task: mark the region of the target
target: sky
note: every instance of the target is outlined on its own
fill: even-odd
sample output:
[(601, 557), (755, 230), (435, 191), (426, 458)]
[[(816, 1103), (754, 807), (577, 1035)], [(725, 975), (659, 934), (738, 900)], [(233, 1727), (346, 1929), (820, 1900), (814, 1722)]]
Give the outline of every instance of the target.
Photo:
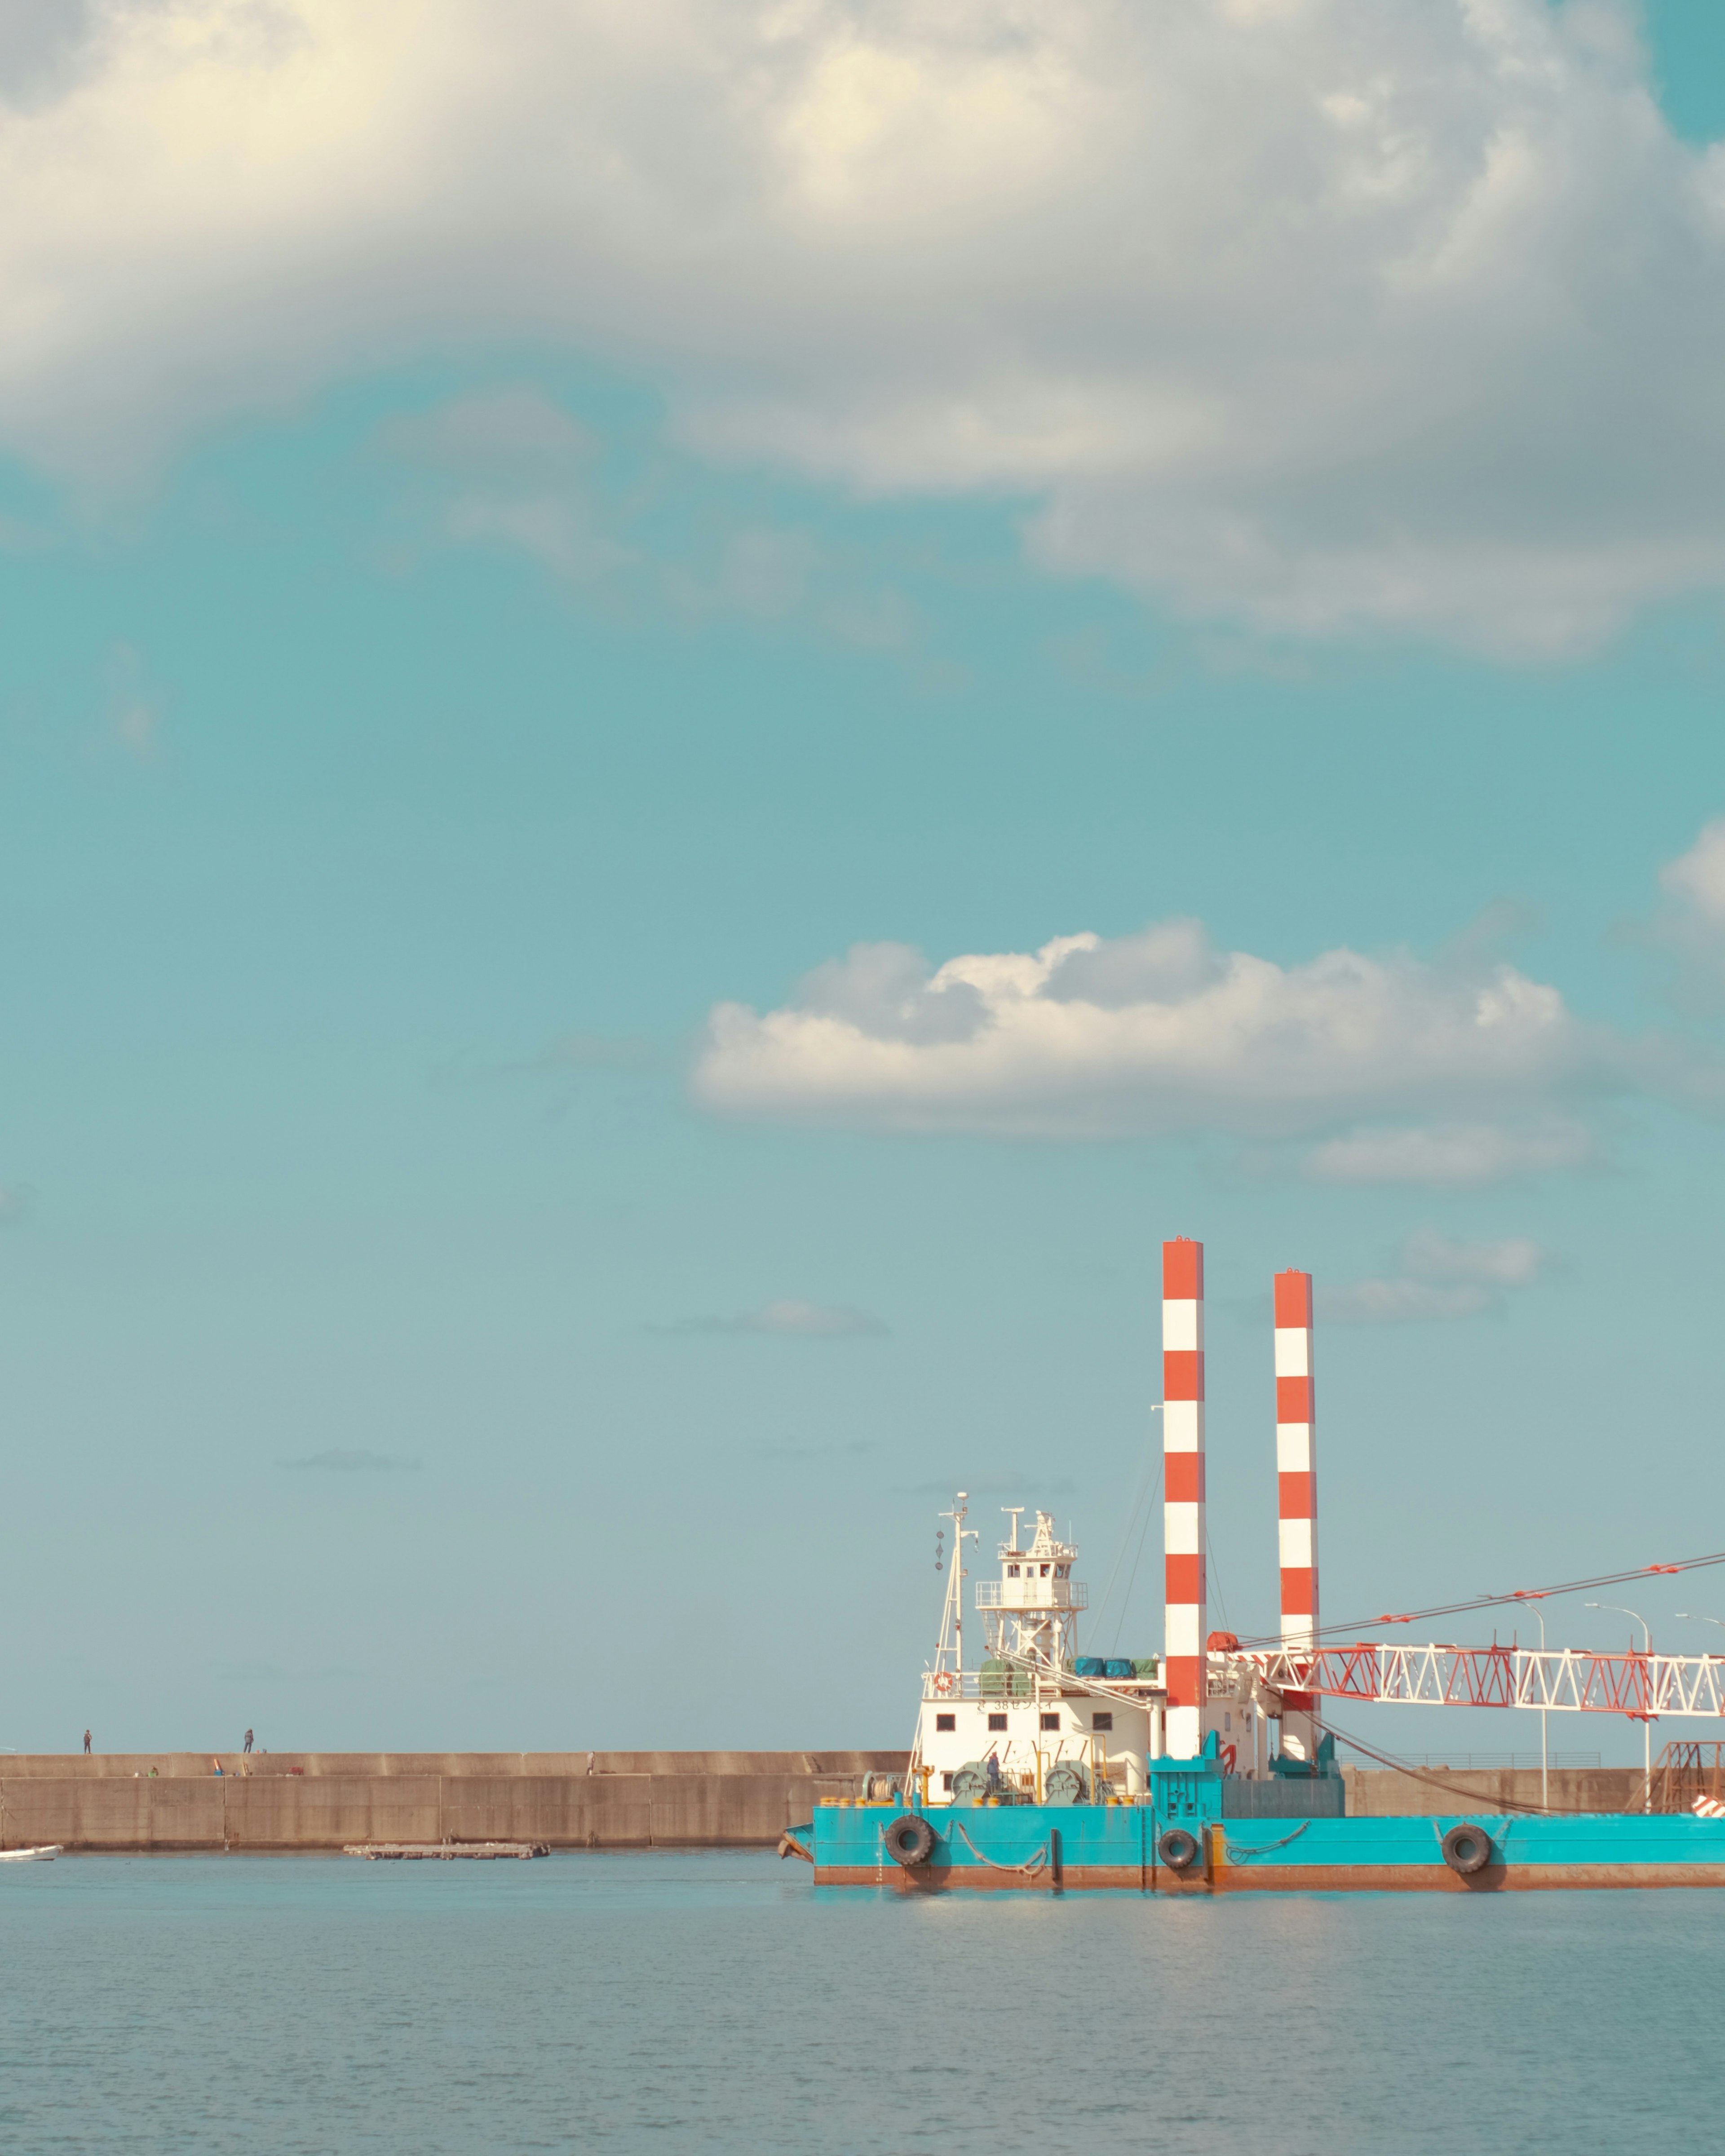
[[(32, 0), (0, 32), (0, 1346), (8, 1500), (0, 1516), (0, 1747), (306, 1749), (901, 1745), (938, 1620), (937, 1516), (966, 1487), (988, 1569), (1003, 1505), (1045, 1505), (1080, 1544), (1095, 1645), (1159, 1650), (1158, 1533), (1133, 1527), (1158, 1448), (1160, 1242), (1195, 1235), (1208, 1262), (1211, 1623), (1263, 1632), (1276, 1609), (1271, 1276), (1315, 1274), (1323, 1606), (1338, 1621), (1725, 1549), (1717, 1311), (1725, 1281), (1725, 27), (1700, 0), (1060, 0), (634, 1)], [(1338, 1725), (1411, 1753), (1538, 1750), (1532, 1718), (1353, 1711)], [(1725, 1571), (1625, 1591), (1662, 1650), (1714, 1646)], [(1595, 1717), (1553, 1725), (1553, 1752), (1638, 1758), (1640, 1730)], [(1547, 1602), (1553, 1644), (1624, 1645), (1632, 1619)]]

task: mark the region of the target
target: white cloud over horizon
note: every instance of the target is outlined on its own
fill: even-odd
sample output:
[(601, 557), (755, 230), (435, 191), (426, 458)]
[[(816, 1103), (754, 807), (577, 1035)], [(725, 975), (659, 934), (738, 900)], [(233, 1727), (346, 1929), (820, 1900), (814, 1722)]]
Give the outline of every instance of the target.
[(1358, 1130), (1313, 1147), (1303, 1161), (1304, 1173), (1313, 1180), (1339, 1183), (1406, 1183), (1456, 1188), (1579, 1169), (1598, 1162), (1601, 1149), (1597, 1132), (1579, 1117), (1548, 1115), (1517, 1122), (1434, 1125)]
[(1461, 1243), (1425, 1229), (1408, 1238), (1396, 1273), (1318, 1291), (1318, 1312), (1322, 1321), (1366, 1324), (1455, 1319), (1502, 1311), (1507, 1293), (1531, 1286), (1549, 1265), (1548, 1254), (1531, 1239), (1520, 1236)]
[[(1725, 582), (1725, 151), (1681, 144), (1660, 116), (1628, 6), (1522, 0), (506, 0), (113, 1), (33, 13), (34, 28), (0, 43), (0, 441), (91, 485), (233, 413), (274, 411), (329, 379), (431, 352), (470, 357), (536, 344), (594, 357), (657, 383), (684, 438), (713, 456), (779, 465), (868, 493), (985, 494), (1026, 505), (1031, 553), (1055, 572), (1106, 575), (1183, 611), (1306, 636), (1387, 627), (1532, 655), (1588, 648), (1642, 606)], [(522, 526), (520, 494), (492, 500), (486, 532), (583, 567), (596, 536), (581, 524)]]
[(1404, 952), (1374, 957), (1343, 947), (1292, 967), (1214, 947), (1199, 922), (1174, 919), (1114, 940), (1088, 933), (1055, 938), (1033, 953), (968, 954), (932, 968), (917, 952), (896, 944), (862, 945), (810, 973), (788, 1004), (763, 1014), (733, 1003), (714, 1009), (691, 1076), (694, 1097), (711, 1111), (909, 1132), (1067, 1139), (1222, 1136), (1275, 1146), (1310, 1143), (1305, 1172), (1327, 1181), (1468, 1184), (1584, 1165), (1595, 1147), (1586, 1107), (1614, 1096), (1686, 1082), (1682, 1054), (1656, 1036), (1630, 1038), (1576, 1018), (1558, 990), (1506, 963), (1435, 964)]

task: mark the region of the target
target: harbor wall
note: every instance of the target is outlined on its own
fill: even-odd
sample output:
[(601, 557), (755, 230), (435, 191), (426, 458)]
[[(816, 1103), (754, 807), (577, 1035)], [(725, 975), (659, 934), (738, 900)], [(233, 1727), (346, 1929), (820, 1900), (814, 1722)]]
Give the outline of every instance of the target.
[[(0, 1848), (52, 1844), (84, 1852), (326, 1851), (361, 1842), (532, 1841), (565, 1850), (773, 1846), (786, 1827), (807, 1821), (819, 1799), (857, 1794), (865, 1773), (903, 1775), (905, 1752), (305, 1754), (221, 1755), (194, 1754), (0, 1756)], [(1346, 1768), (1347, 1810), (1353, 1816), (1493, 1812), (1541, 1800), (1538, 1770), (1434, 1771), (1430, 1781), (1390, 1770)], [(1550, 1774), (1550, 1804), (1558, 1811), (1621, 1812), (1640, 1808), (1643, 1776), (1635, 1768), (1562, 1769)]]
[[(1537, 1768), (1470, 1770), (1430, 1769), (1430, 1779), (1390, 1769), (1363, 1769), (1343, 1768), (1348, 1816), (1453, 1815), (1475, 1810), (1489, 1812), (1540, 1805), (1541, 1772)], [(1641, 1807), (1646, 1779), (1640, 1768), (1551, 1768), (1548, 1779), (1548, 1802), (1553, 1811), (1566, 1813), (1622, 1812)]]
[(708, 1753), (121, 1755), (0, 1757), (0, 1848), (50, 1845), (84, 1852), (326, 1851), (362, 1842), (531, 1841), (560, 1848), (615, 1849), (773, 1846), (787, 1826), (808, 1820), (819, 1799), (858, 1793), (865, 1773), (903, 1774), (905, 1752)]

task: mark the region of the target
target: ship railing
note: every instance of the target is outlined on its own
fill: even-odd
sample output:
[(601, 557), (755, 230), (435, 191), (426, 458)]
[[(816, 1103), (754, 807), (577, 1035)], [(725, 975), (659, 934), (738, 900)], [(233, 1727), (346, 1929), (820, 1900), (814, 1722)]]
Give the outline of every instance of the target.
[(1033, 1579), (978, 1582), (975, 1604), (978, 1609), (1036, 1610), (1084, 1609), (1088, 1608), (1087, 1584), (1073, 1581)]
[(1015, 1663), (1011, 1666), (991, 1671), (924, 1671), (922, 1697), (939, 1706), (960, 1702), (1029, 1700), (1041, 1693), (1078, 1691), (1100, 1698), (1115, 1698), (1125, 1704), (1141, 1706), (1163, 1696), (1162, 1684), (1153, 1679), (1101, 1679), (1078, 1676), (1071, 1671), (1055, 1671), (1040, 1664)]

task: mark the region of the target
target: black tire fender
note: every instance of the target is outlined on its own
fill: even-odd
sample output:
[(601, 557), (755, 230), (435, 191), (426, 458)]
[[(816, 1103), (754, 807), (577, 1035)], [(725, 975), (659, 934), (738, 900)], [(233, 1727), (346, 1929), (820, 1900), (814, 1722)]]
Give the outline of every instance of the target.
[(1473, 1876), (1491, 1862), (1497, 1854), (1491, 1837), (1485, 1829), (1471, 1822), (1461, 1822), (1448, 1830), (1442, 1840), (1443, 1861), (1457, 1875), (1465, 1877)]
[(1187, 1829), (1170, 1826), (1159, 1836), (1156, 1846), (1158, 1861), (1168, 1869), (1178, 1873), (1183, 1873), (1198, 1863), (1202, 1853), (1199, 1839)]
[(932, 1851), (936, 1837), (929, 1821), (916, 1813), (903, 1813), (884, 1830), (885, 1848), (896, 1861), (908, 1871), (926, 1862)]

